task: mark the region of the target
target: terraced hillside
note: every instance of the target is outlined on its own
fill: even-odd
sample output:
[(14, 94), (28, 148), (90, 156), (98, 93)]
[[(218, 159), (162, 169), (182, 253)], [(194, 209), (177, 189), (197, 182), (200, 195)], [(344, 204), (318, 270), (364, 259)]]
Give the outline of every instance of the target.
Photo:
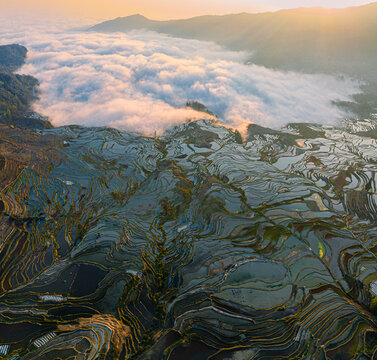
[(84, 128), (75, 126), (43, 131), (44, 138), (58, 136), (63, 139), (54, 163), (43, 169), (29, 166), (16, 174), (12, 183), (2, 188), (0, 271), (0, 346), (7, 346), (7, 359), (225, 359), (374, 359), (377, 347), (376, 304), (377, 298), (376, 245), (376, 129), (373, 123), (347, 124), (347, 130), (324, 126), (293, 124), (279, 132), (251, 125), (245, 142), (231, 131), (206, 120), (174, 127), (162, 138), (148, 138), (103, 128)]

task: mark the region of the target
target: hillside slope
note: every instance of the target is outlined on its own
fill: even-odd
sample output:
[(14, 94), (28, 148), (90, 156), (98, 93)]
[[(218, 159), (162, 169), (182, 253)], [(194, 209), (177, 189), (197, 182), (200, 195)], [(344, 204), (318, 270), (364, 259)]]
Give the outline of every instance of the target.
[(31, 103), (37, 99), (39, 81), (33, 77), (26, 75), (14, 74), (13, 72), (22, 66), (25, 62), (27, 53), (27, 49), (21, 45), (13, 44), (0, 46), (0, 124), (32, 128), (50, 128), (51, 126), (47, 119), (33, 112), (31, 108)]
[(27, 49), (23, 46), (16, 44), (10, 45), (4, 45), (0, 46), (0, 71), (4, 71), (11, 72), (15, 70), (23, 65), (25, 61), (27, 53)]
[(270, 67), (291, 70), (299, 70), (309, 72), (340, 72), (369, 79), (372, 75), (377, 79), (377, 20), (377, 2), (365, 6), (342, 9), (304, 8), (257, 14), (241, 14), (221, 16), (204, 16), (181, 20), (165, 21), (154, 21), (138, 15), (108, 21), (92, 27), (90, 31), (109, 32), (129, 31), (133, 29), (146, 29), (168, 34), (179, 37), (191, 38), (216, 42), (233, 50), (247, 50), (253, 52), (252, 62)]

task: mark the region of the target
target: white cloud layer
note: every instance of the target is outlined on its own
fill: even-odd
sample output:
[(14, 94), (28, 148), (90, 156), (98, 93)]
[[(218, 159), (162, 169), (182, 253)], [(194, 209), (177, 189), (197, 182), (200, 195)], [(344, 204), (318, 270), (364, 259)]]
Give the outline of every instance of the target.
[(20, 71), (37, 77), (41, 83), (41, 98), (35, 105), (35, 110), (49, 117), (54, 125), (80, 124), (91, 126), (109, 126), (128, 131), (135, 131), (150, 135), (159, 134), (173, 125), (192, 119), (202, 118), (203, 114), (184, 108), (188, 99), (199, 101), (219, 116), (222, 123), (235, 128), (242, 128), (245, 123), (255, 123), (265, 126), (277, 128), (291, 122), (336, 123), (344, 115), (341, 110), (331, 105), (332, 100), (347, 99), (349, 95), (357, 91), (357, 85), (348, 80), (341, 80), (325, 75), (310, 75), (270, 70), (260, 66), (243, 64), (250, 54), (225, 50), (215, 44), (193, 40), (184, 40), (150, 32), (134, 32), (127, 34), (104, 34), (47, 30), (47, 26), (28, 27), (29, 31), (20, 32), (0, 30), (1, 44), (16, 42), (23, 44), (30, 50), (28, 62)]

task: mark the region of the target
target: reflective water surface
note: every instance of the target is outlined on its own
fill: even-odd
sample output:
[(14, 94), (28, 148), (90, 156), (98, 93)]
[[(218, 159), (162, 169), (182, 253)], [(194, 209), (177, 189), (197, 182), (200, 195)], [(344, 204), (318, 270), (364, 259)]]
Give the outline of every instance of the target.
[(105, 128), (88, 128), (73, 126), (35, 132), (0, 128), (1, 145), (0, 202), (0, 354), (7, 359), (171, 359), (374, 359), (377, 355), (377, 206), (376, 201), (377, 127), (374, 120), (362, 122), (346, 122), (342, 128), (292, 123), (280, 131), (250, 125), (245, 141), (235, 132), (204, 120), (175, 127), (159, 138), (149, 138)]

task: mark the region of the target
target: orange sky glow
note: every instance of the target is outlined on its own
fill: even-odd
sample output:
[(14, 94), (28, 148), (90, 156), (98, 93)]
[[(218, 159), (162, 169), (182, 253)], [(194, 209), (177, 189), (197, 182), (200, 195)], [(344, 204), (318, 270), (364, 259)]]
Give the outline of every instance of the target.
[(359, 0), (333, 0), (329, 1), (319, 0), (308, 0), (304, 1), (292, 0), (198, 0), (127, 0), (66, 0), (62, 1), (40, 0), (0, 0), (0, 7), (3, 13), (33, 14), (72, 15), (83, 17), (112, 18), (112, 17), (123, 16), (139, 13), (151, 18), (158, 19), (184, 18), (206, 14), (219, 14), (249, 12), (258, 12), (293, 7), (306, 6), (346, 7), (348, 6), (365, 4), (371, 1)]

